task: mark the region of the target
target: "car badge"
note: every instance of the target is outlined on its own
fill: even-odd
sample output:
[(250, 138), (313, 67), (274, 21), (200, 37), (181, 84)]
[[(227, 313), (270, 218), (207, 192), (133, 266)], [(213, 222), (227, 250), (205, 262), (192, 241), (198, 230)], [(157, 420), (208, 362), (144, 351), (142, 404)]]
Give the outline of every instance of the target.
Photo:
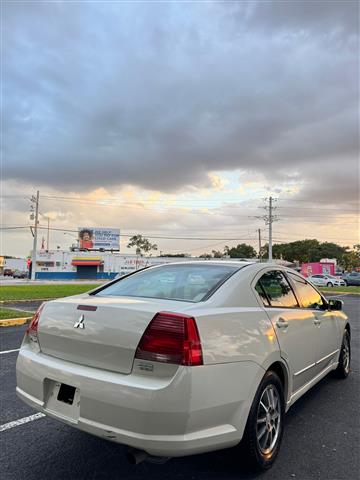
[(82, 314), (79, 318), (77, 322), (75, 322), (74, 327), (74, 328), (78, 328), (83, 329), (85, 328), (84, 319), (84, 315)]

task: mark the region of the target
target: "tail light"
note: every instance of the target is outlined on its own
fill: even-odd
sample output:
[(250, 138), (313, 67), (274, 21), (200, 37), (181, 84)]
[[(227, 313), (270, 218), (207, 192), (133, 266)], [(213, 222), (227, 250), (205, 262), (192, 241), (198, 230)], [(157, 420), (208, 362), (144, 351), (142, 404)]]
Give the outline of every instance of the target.
[(141, 339), (136, 352), (135, 358), (152, 361), (190, 366), (202, 365), (203, 361), (201, 345), (200, 339), (195, 319), (192, 317), (180, 314), (164, 312), (160, 312), (155, 315), (145, 331)]
[(42, 311), (45, 305), (45, 302), (41, 304), (41, 305), (36, 312), (31, 321), (28, 327), (26, 332), (31, 341), (38, 342), (37, 329), (38, 331), (38, 324), (40, 317)]

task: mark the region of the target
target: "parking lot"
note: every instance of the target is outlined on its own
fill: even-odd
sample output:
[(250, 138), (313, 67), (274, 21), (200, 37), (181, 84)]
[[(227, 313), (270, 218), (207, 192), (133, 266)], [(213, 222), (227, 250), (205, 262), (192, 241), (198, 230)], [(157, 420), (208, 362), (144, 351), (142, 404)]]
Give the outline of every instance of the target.
[(296, 403), (287, 414), (285, 432), (281, 451), (278, 460), (271, 470), (256, 476), (245, 471), (236, 448), (192, 457), (173, 459), (163, 465), (145, 463), (135, 466), (129, 465), (124, 458), (125, 447), (83, 433), (46, 417), (36, 417), (26, 423), (14, 422), (37, 413), (17, 399), (15, 392), (15, 367), (17, 354), (26, 326), (0, 328), (0, 382), (1, 388), (0, 445), (1, 479), (90, 479), (94, 478), (127, 479), (231, 479), (270, 478), (279, 480), (291, 478), (302, 479), (352, 480), (359, 478), (360, 464), (358, 452), (360, 438), (359, 399), (359, 370), (360, 296), (348, 295), (342, 297), (345, 303), (344, 309), (350, 319), (352, 330), (352, 374), (345, 382), (328, 376)]

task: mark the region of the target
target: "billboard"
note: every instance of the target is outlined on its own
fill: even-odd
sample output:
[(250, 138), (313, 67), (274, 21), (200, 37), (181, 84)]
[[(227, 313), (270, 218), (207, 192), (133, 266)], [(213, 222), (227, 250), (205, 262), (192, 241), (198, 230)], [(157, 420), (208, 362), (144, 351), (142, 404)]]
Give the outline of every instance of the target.
[(115, 228), (79, 227), (78, 228), (79, 249), (98, 250), (102, 249), (107, 250), (120, 250), (120, 230)]

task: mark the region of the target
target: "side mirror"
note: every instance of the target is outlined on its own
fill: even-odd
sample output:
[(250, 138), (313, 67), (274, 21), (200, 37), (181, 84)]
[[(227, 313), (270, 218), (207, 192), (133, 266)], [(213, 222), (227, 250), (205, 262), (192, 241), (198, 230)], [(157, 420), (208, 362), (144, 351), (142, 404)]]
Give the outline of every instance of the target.
[(329, 310), (334, 310), (338, 311), (343, 309), (343, 301), (338, 299), (329, 299), (328, 302), (328, 306)]

